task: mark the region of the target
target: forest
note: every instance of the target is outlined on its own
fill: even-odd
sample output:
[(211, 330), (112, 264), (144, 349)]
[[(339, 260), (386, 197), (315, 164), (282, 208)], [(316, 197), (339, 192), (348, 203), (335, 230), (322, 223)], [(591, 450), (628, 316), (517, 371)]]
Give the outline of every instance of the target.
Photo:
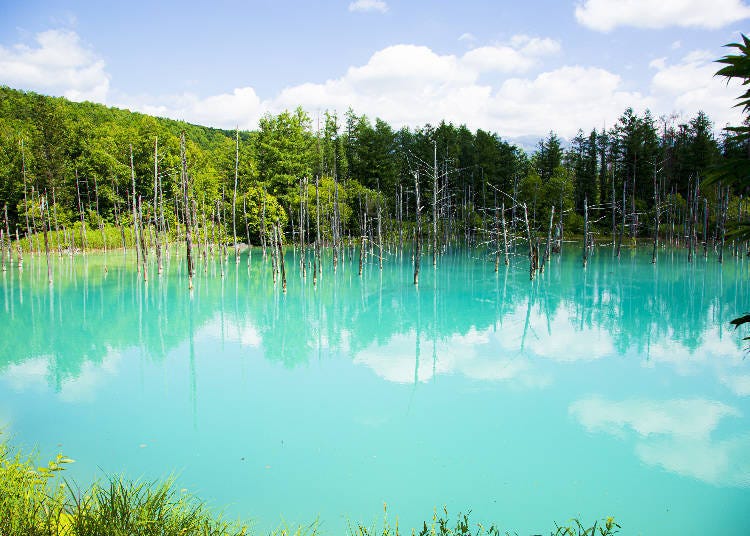
[[(137, 241), (139, 220), (144, 240), (153, 240), (152, 226), (168, 240), (179, 238), (181, 225), (192, 219), (195, 239), (229, 244), (233, 241), (266, 246), (278, 224), (279, 236), (295, 242), (336, 244), (360, 236), (374, 238), (374, 227), (402, 244), (425, 232), (435, 250), (459, 237), (468, 244), (499, 244), (499, 219), (524, 238), (550, 235), (616, 241), (649, 237), (695, 247), (722, 238), (728, 223), (744, 220), (743, 187), (737, 185), (701, 187), (709, 168), (745, 153), (744, 143), (729, 135), (716, 136), (712, 120), (702, 112), (681, 123), (676, 116), (658, 117), (626, 109), (611, 129), (580, 132), (566, 145), (551, 131), (531, 155), (503, 139), (500, 134), (446, 123), (397, 130), (384, 121), (347, 111), (342, 118), (329, 111), (316, 118), (300, 108), (262, 117), (257, 131), (230, 131), (203, 127), (86, 102), (80, 103), (0, 86), (0, 207), (3, 211), (3, 234), (17, 240), (48, 229), (58, 237), (51, 247), (66, 249), (125, 246)], [(185, 146), (182, 155), (180, 135), (184, 134)], [(34, 249), (33, 240), (23, 246)]]

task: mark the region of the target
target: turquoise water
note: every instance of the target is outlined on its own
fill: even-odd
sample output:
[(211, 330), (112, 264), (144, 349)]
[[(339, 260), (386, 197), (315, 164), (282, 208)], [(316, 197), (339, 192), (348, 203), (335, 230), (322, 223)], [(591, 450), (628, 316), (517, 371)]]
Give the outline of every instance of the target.
[(451, 513), (471, 509), (474, 521), (493, 522), (522, 535), (542, 533), (574, 516), (589, 521), (613, 514), (628, 534), (750, 534), (750, 361), (743, 350), (742, 329), (735, 333), (727, 321), (750, 309), (747, 261), (730, 259), (721, 266), (712, 258), (688, 265), (684, 251), (664, 252), (654, 267), (647, 252), (626, 251), (618, 261), (608, 249), (599, 250), (583, 271), (578, 250), (570, 247), (531, 283), (523, 257), (496, 274), (491, 262), (468, 253), (445, 255), (435, 271), (425, 256), (418, 290), (412, 284), (410, 258), (388, 257), (382, 273), (372, 258), (359, 278), (356, 253), (334, 275), (327, 260), (317, 288), (300, 278), (294, 252), (287, 253), (288, 292), (273, 286), (269, 264), (254, 250), (251, 266), (229, 260), (222, 279), (219, 264), (200, 265), (192, 294), (188, 291), (181, 257), (173, 255), (162, 277), (153, 272), (145, 285), (123, 253), (103, 255), (54, 259), (54, 286), (48, 287), (45, 259), (26, 258), (23, 272), (11, 269), (0, 277), (0, 423), (16, 445), (36, 446), (44, 457), (61, 451), (76, 460), (67, 474), (82, 484), (115, 472), (151, 480), (176, 472), (179, 485), (230, 515), (253, 519), (260, 530), (318, 519), (324, 533), (339, 534), (350, 520), (371, 523), (382, 518), (383, 502), (403, 526), (415, 526), (445, 505)]

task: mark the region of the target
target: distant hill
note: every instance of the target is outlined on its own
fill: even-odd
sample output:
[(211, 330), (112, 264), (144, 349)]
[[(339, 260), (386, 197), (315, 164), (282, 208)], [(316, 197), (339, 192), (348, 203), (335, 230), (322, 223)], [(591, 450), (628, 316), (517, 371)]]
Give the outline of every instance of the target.
[[(507, 142), (517, 146), (525, 152), (529, 156), (538, 150), (538, 143), (547, 137), (547, 135), (523, 135), (525, 136), (506, 137), (502, 138)], [(559, 137), (561, 143), (561, 147), (566, 150), (570, 147), (571, 143), (569, 139), (561, 137)]]

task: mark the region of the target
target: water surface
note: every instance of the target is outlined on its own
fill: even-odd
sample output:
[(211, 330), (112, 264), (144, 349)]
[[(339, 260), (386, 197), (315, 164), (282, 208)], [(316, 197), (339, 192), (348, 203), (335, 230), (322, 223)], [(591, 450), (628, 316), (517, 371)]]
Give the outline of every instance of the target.
[(458, 252), (441, 257), (436, 271), (425, 257), (418, 290), (411, 283), (411, 258), (389, 255), (381, 272), (372, 258), (358, 277), (356, 252), (333, 274), (329, 258), (317, 287), (299, 277), (298, 258), (287, 252), (288, 292), (273, 286), (270, 267), (255, 250), (248, 269), (246, 253), (240, 264), (200, 264), (193, 292), (188, 291), (181, 256), (173, 255), (161, 277), (152, 271), (146, 284), (123, 253), (54, 259), (54, 286), (49, 287), (44, 259), (26, 258), (23, 272), (11, 269), (0, 278), (0, 421), (17, 445), (36, 446), (45, 457), (60, 451), (77, 460), (67, 473), (82, 484), (119, 472), (149, 480), (177, 473), (179, 485), (233, 516), (251, 518), (262, 531), (288, 523), (319, 521), (324, 533), (340, 534), (349, 519), (370, 523), (381, 518), (383, 502), (403, 526), (415, 526), (444, 505), (452, 512), (473, 510), (472, 518), (523, 534), (542, 533), (573, 516), (589, 521), (613, 514), (628, 534), (750, 534), (750, 364), (740, 339), (748, 333), (731, 331), (728, 320), (750, 309), (747, 261), (730, 259), (721, 266), (711, 257), (688, 265), (684, 251), (663, 252), (655, 267), (648, 252), (627, 251), (617, 260), (608, 249), (598, 251), (584, 271), (572, 246), (531, 283), (523, 256), (495, 274), (493, 264), (476, 253)]

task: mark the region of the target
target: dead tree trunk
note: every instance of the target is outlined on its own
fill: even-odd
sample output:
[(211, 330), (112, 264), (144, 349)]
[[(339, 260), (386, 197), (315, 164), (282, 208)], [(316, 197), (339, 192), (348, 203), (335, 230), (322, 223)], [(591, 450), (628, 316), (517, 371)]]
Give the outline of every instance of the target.
[[(25, 155), (24, 141), (22, 138), (21, 143), (22, 167), (22, 176), (24, 188), (24, 209), (26, 224), (26, 235), (29, 241), (29, 248), (31, 253), (31, 234), (29, 220), (29, 207), (27, 197), (27, 180), (26, 176)], [(76, 180), (77, 178), (77, 170), (76, 172)]]
[[(32, 225), (32, 234), (29, 238), (29, 243), (30, 251), (33, 255), (34, 252), (32, 248), (36, 244), (36, 251), (37, 255), (41, 255), (41, 247), (39, 243), (38, 230), (35, 213), (33, 209), (31, 213)], [(35, 190), (33, 185), (31, 188), (31, 205), (35, 208), (36, 204), (35, 199)]]
[[(8, 214), (7, 209), (7, 203), (4, 204), (5, 227), (5, 231), (7, 238), (7, 259), (8, 265), (12, 264), (12, 237), (10, 233), (9, 224)], [(5, 255), (5, 251), (1, 251), (0, 255)]]
[(654, 192), (654, 230), (653, 241), (652, 264), (655, 264), (657, 259), (658, 237), (660, 221), (659, 206), (659, 193), (657, 185), (657, 181), (656, 164), (654, 164), (653, 186)]
[(415, 185), (416, 207), (416, 221), (414, 255), (414, 276), (413, 281), (414, 285), (418, 285), (420, 265), (421, 247), (421, 212), (419, 186), (419, 174), (418, 171), (414, 174)]
[[(102, 245), (104, 256), (104, 265), (103, 267), (104, 273), (107, 273), (107, 251), (106, 236), (105, 231), (104, 220), (99, 211), (98, 184), (94, 176), (95, 194), (95, 208), (96, 212), (97, 222), (100, 232), (102, 239)], [(45, 197), (46, 199), (46, 192)]]
[(505, 214), (505, 207), (503, 202), (501, 209), (501, 213), (502, 229), (504, 245), (504, 262), (507, 267), (509, 264), (509, 255), (508, 244), (506, 223)]
[(224, 262), (225, 256), (223, 252), (224, 243), (223, 228), (221, 216), (221, 207), (220, 202), (217, 198), (216, 205), (216, 212), (218, 223), (218, 238), (219, 242), (217, 245), (217, 249), (222, 279), (225, 275), (224, 268)]
[(403, 186), (399, 183), (398, 206), (398, 219), (399, 241), (399, 253), (403, 253)]
[(564, 237), (564, 208), (563, 197), (561, 193), (560, 200), (560, 207), (558, 224), (559, 228), (559, 232), (558, 249), (557, 253), (562, 255), (562, 249)]
[(704, 196), (704, 211), (703, 234), (703, 250), (704, 258), (707, 258), (708, 252), (708, 216), (709, 214), (708, 209), (708, 200)]
[(246, 207), (246, 197), (247, 196), (243, 195), (243, 217), (246, 231), (246, 235), (248, 256), (247, 263), (248, 267), (250, 266), (252, 253), (250, 239), (250, 232), (248, 222)]
[(549, 261), (551, 256), (552, 240), (552, 231), (554, 219), (555, 211), (555, 207), (556, 206), (552, 205), (551, 210), (549, 226), (548, 231), (547, 241), (545, 249), (545, 253), (542, 262), (542, 269)]
[(282, 290), (286, 294), (287, 286), (284, 255), (283, 246), (283, 234), (277, 217), (276, 223), (277, 233), (277, 237), (278, 257), (280, 265), (280, 270), (282, 282)]
[(583, 255), (582, 260), (584, 269), (586, 268), (588, 260), (588, 246), (589, 248), (588, 239), (588, 214), (587, 197), (585, 197), (584, 202), (584, 234)]
[(723, 263), (723, 253), (725, 245), (726, 235), (726, 225), (729, 197), (729, 187), (727, 187), (723, 195), (721, 193), (722, 189), (720, 185), (719, 191), (720, 191), (721, 220), (720, 233), (720, 240), (718, 258), (718, 262)]
[(261, 218), (261, 228), (260, 232), (261, 238), (262, 253), (264, 258), (266, 257), (266, 240), (267, 234), (266, 217), (265, 219), (266, 211), (266, 197), (265, 190), (264, 186), (261, 186), (262, 207)]
[(500, 247), (499, 242), (500, 234), (499, 211), (497, 203), (497, 197), (495, 194), (494, 219), (494, 251), (495, 249), (494, 271), (497, 273), (499, 270), (499, 265)]
[(156, 228), (155, 245), (155, 250), (157, 262), (157, 270), (158, 274), (162, 274), (163, 268), (162, 255), (160, 237), (160, 231), (158, 223), (158, 205), (159, 189), (158, 166), (158, 137), (155, 138), (154, 161), (154, 187), (153, 210), (154, 223)]
[(617, 242), (617, 249), (616, 254), (618, 258), (620, 257), (622, 244), (626, 222), (626, 180), (623, 179), (622, 214), (621, 225)]
[[(45, 254), (46, 258), (48, 281), (51, 286), (53, 282), (51, 269), (49, 249), (49, 240), (48, 236), (49, 226), (49, 209), (47, 201), (47, 196), (45, 191), (45, 196), (40, 199), (40, 208), (44, 237)], [(44, 214), (46, 208), (47, 214), (47, 221), (45, 221)]]
[(303, 278), (306, 278), (306, 255), (305, 232), (305, 202), (306, 182), (306, 178), (300, 178), (300, 219), (299, 223), (300, 255), (300, 271)]
[(614, 165), (610, 161), (611, 188), (612, 219), (612, 243), (614, 248), (617, 238), (616, 211), (617, 207), (616, 199), (615, 176), (615, 172)]
[(239, 151), (239, 140), (238, 127), (236, 130), (235, 165), (234, 186), (232, 208), (232, 218), (233, 236), (234, 248), (236, 264), (239, 264), (240, 260), (239, 250), (237, 242), (236, 223), (236, 203), (237, 197), (238, 175)]
[(362, 209), (361, 198), (360, 200), (361, 226), (361, 245), (359, 255), (359, 262), (358, 275), (361, 276), (362, 274), (366, 243), (367, 226), (367, 222), (366, 209), (364, 212)]
[[(738, 227), (741, 222), (742, 209), (743, 201), (743, 197), (741, 193), (738, 200), (737, 213), (737, 222)], [(740, 240), (733, 238), (733, 254), (735, 257), (739, 256), (740, 246)]]
[[(79, 215), (81, 222), (81, 248), (85, 253), (87, 244), (86, 233), (85, 214), (80, 193), (80, 184), (77, 169), (75, 171), (77, 193), (79, 209)], [(132, 160), (132, 154), (131, 156), (131, 162)]]
[(318, 272), (320, 268), (321, 241), (320, 228), (320, 214), (321, 210), (319, 192), (319, 176), (316, 175), (315, 182), (316, 204), (316, 234), (314, 258), (314, 265), (313, 284), (315, 285), (317, 281)]
[(181, 176), (182, 194), (185, 211), (186, 247), (186, 259), (188, 279), (188, 288), (193, 290), (193, 277), (194, 273), (192, 249), (193, 248), (192, 237), (191, 213), (189, 199), (189, 178), (187, 170), (187, 166), (185, 140), (185, 134), (183, 130), (180, 137), (181, 169)]
[(437, 192), (438, 188), (437, 165), (437, 150), (436, 141), (434, 141), (434, 156), (433, 179), (433, 188), (432, 211), (433, 228), (432, 239), (432, 256), (433, 266), (436, 266), (437, 258)]
[(23, 270), (23, 262), (22, 249), (20, 244), (20, 240), (18, 230), (18, 228), (16, 228), (16, 238), (17, 260), (17, 265), (19, 270)]
[(273, 283), (275, 287), (276, 285), (277, 275), (279, 270), (278, 265), (277, 256), (278, 258), (276, 243), (276, 224), (272, 223), (271, 226), (271, 273), (273, 276)]
[(531, 232), (529, 224), (528, 216), (528, 212), (526, 203), (523, 203), (524, 215), (524, 219), (526, 232), (529, 251), (528, 255), (530, 262), (530, 267), (529, 271), (530, 275), (530, 280), (533, 280), (534, 276), (535, 269), (534, 254), (534, 245), (532, 239)]
[(382, 212), (380, 202), (378, 202), (377, 210), (378, 226), (377, 230), (378, 234), (379, 263), (379, 269), (382, 270), (383, 268), (383, 254), (382, 231), (382, 226), (381, 222), (382, 216)]
[[(340, 220), (338, 183), (337, 174), (337, 152), (334, 148), (334, 166), (333, 170), (334, 188), (334, 197), (332, 233), (333, 247), (333, 266), (334, 272), (336, 272), (338, 261), (338, 257), (341, 249)], [(339, 144), (337, 140), (335, 144)]]
[(143, 276), (144, 282), (148, 280), (147, 253), (147, 249), (145, 239), (145, 235), (143, 223), (143, 216), (142, 197), (138, 195), (138, 225), (140, 229), (140, 245), (142, 254), (141, 255), (141, 260), (143, 267)]
[[(203, 240), (202, 243), (202, 247), (199, 247), (199, 252), (198, 257), (203, 256), (204, 274), (208, 274), (208, 253), (209, 249), (208, 228), (205, 204), (205, 193), (202, 198), (201, 209), (202, 233)], [(201, 243), (199, 234), (196, 239), (199, 244)]]
[(56, 245), (58, 252), (58, 257), (62, 257), (62, 250), (60, 238), (60, 234), (57, 213), (57, 206), (55, 196), (55, 189), (53, 186), (52, 190), (53, 204), (53, 212), (55, 227), (56, 241)]
[(137, 271), (140, 271), (140, 260), (142, 253), (140, 250), (140, 245), (138, 223), (137, 198), (134, 166), (132, 144), (130, 144), (130, 162), (132, 186), (133, 212), (133, 222), (136, 256)]

